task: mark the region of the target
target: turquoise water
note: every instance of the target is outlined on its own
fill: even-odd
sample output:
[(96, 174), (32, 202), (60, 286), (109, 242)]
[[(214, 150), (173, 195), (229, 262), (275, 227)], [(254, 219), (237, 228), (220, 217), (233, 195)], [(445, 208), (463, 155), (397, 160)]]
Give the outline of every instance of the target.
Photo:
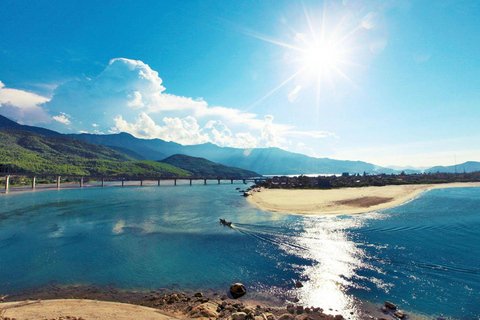
[[(60, 284), (88, 284), (100, 286), (114, 285), (125, 289), (151, 289), (171, 287), (181, 290), (207, 288), (225, 291), (232, 282), (242, 281), (251, 291), (291, 298), (298, 295), (302, 304), (355, 312), (357, 299), (381, 303), (389, 299), (411, 312), (462, 319), (475, 319), (480, 315), (477, 307), (480, 298), (480, 188), (466, 188), (433, 190), (406, 204), (380, 212), (353, 216), (326, 217), (292, 216), (259, 211), (244, 200), (234, 188), (244, 185), (229, 185), (92, 188), (0, 195), (0, 290), (2, 294), (16, 293), (44, 285), (53, 280)], [(221, 217), (234, 222), (235, 228), (222, 227), (217, 221)], [(294, 281), (300, 279), (305, 285), (300, 289), (294, 289)]]

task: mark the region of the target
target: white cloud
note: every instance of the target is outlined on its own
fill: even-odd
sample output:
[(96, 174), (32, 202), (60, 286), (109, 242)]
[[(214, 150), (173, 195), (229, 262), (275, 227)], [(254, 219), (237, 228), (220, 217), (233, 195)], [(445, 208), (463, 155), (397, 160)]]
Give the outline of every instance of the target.
[(299, 85), (297, 85), (294, 90), (291, 91), (288, 95), (288, 99), (292, 104), (296, 99), (298, 94), (301, 89), (301, 86)]
[(56, 121), (63, 124), (68, 125), (72, 124), (70, 123), (72, 122), (68, 119), (72, 117), (71, 116), (65, 113), (61, 112), (59, 116), (53, 116), (52, 118)]
[[(209, 120), (215, 118), (230, 126), (241, 126), (248, 129), (261, 130), (265, 122), (254, 113), (244, 112), (238, 109), (215, 106), (211, 106), (201, 98), (195, 99), (166, 93), (158, 73), (141, 61), (122, 58), (111, 60), (108, 66), (96, 77), (70, 81), (59, 86), (55, 91), (53, 98), (47, 105), (52, 112), (58, 113), (64, 110), (65, 106), (69, 107), (68, 111), (76, 119), (85, 123), (97, 123), (105, 129), (117, 124), (113, 120), (119, 113), (123, 120), (133, 122), (138, 115), (140, 111), (152, 116), (155, 114), (168, 112), (185, 117), (189, 115), (199, 119)], [(287, 130), (292, 126), (278, 124), (274, 124), (275, 130)], [(88, 107), (88, 112), (84, 111)]]
[[(166, 93), (159, 74), (141, 61), (120, 58), (112, 59), (107, 67), (99, 75), (89, 78), (76, 79), (64, 83), (55, 88), (51, 99), (25, 91), (6, 88), (0, 81), (0, 112), (13, 118), (28, 123), (35, 123), (52, 120), (53, 129), (77, 132), (91, 132), (92, 126), (95, 133), (110, 132), (127, 132), (139, 138), (156, 138), (188, 145), (210, 142), (220, 146), (241, 148), (270, 147), (288, 148), (293, 146), (290, 139), (323, 139), (331, 134), (320, 131), (305, 132), (296, 130), (292, 125), (274, 123), (272, 115), (267, 115), (263, 118), (254, 113), (220, 106), (211, 106), (202, 98), (193, 98)], [(290, 101), (294, 101), (302, 87), (298, 86), (289, 94)], [(49, 110), (50, 118), (44, 110)]]
[(17, 89), (6, 88), (4, 84), (0, 81), (0, 114), (14, 119), (22, 123), (31, 124), (50, 121), (50, 118), (42, 108), (42, 105), (51, 99), (33, 93)]

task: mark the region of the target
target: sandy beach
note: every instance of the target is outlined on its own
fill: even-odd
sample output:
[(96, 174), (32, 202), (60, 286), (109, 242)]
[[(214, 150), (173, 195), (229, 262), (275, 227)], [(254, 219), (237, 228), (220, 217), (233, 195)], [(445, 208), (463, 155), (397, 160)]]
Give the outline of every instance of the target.
[(54, 300), (27, 301), (17, 302), (0, 303), (0, 317), (6, 318), (6, 317), (19, 319), (57, 319), (63, 317), (64, 319), (68, 316), (69, 318), (98, 319), (112, 319), (125, 320), (135, 318), (139, 319), (158, 320), (167, 320), (176, 318), (161, 313), (156, 309), (136, 305), (114, 302), (78, 299), (58, 299)]
[(480, 187), (480, 183), (476, 182), (470, 182), (466, 183), (429, 184), (415, 185), (392, 185), (376, 187), (370, 187), (348, 188), (321, 190), (279, 189), (260, 189), (260, 192), (254, 192), (247, 198), (250, 203), (263, 210), (280, 213), (306, 215), (325, 215), (356, 214), (370, 212), (397, 206), (415, 197), (423, 192), (434, 189), (468, 187)]

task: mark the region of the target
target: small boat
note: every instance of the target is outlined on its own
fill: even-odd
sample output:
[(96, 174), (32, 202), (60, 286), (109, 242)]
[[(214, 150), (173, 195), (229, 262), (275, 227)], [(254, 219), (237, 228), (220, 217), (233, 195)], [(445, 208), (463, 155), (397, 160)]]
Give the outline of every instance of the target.
[(232, 222), (228, 222), (224, 219), (220, 219), (222, 218), (219, 219), (221, 224), (225, 226), (231, 227), (232, 226)]

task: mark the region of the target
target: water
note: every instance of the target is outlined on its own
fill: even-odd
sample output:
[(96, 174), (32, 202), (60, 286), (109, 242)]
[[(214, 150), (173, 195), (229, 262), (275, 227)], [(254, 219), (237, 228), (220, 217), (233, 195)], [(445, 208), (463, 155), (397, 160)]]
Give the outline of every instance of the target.
[[(478, 304), (480, 298), (480, 188), (467, 188), (432, 190), (405, 205), (375, 213), (352, 216), (325, 217), (284, 215), (260, 211), (240, 197), (235, 185), (230, 185), (92, 188), (2, 195), (0, 201), (0, 294), (18, 293), (56, 280), (58, 284), (88, 284), (102, 286), (114, 284), (118, 288), (147, 290), (166, 287), (182, 290), (207, 288), (223, 290), (236, 280), (246, 284), (251, 292), (266, 293), (291, 299), (298, 295), (301, 304), (356, 312), (357, 299), (380, 303), (390, 299), (409, 312), (463, 319), (479, 318)], [(234, 228), (223, 227), (217, 221), (221, 217), (234, 222)], [(296, 290), (293, 283), (300, 279), (305, 287)]]

